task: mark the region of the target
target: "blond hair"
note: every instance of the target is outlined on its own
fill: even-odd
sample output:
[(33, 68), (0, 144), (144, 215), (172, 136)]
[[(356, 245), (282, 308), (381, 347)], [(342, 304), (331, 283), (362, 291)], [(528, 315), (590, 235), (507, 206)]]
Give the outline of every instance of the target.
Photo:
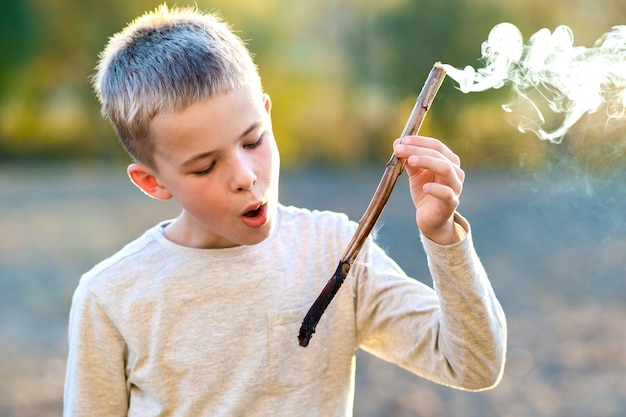
[(101, 103), (103, 116), (111, 122), (125, 150), (137, 161), (157, 169), (154, 160), (154, 142), (150, 139), (149, 126), (151, 121), (159, 112), (179, 111), (198, 100), (219, 95), (246, 85), (261, 89), (261, 84), (257, 69), (243, 41), (231, 31), (230, 27), (214, 14), (198, 12), (197, 8), (169, 8), (164, 4), (134, 20), (124, 29), (112, 37), (102, 53), (92, 80), (94, 89)]

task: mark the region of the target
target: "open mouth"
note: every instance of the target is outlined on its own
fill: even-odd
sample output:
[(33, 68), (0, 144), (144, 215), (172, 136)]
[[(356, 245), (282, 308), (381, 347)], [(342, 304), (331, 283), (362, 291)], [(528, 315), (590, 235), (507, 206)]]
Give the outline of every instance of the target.
[(263, 204), (259, 206), (244, 213), (241, 218), (244, 224), (252, 228), (258, 228), (263, 226), (267, 223), (268, 219), (268, 211), (267, 204)]
[(244, 213), (244, 217), (252, 218), (257, 217), (260, 213), (263, 207), (263, 205), (262, 205), (257, 208)]

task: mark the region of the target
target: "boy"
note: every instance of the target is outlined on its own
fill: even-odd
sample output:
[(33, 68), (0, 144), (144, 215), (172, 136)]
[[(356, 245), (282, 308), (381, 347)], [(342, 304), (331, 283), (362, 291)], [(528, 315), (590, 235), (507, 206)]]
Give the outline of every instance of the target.
[(83, 276), (73, 298), (69, 328), (69, 351), (64, 401), (64, 416), (348, 416), (352, 414), (356, 348), (361, 348), (435, 382), (469, 390), (487, 389), (499, 381), (504, 363), (506, 331), (505, 318), (473, 247), (468, 223), (456, 212), (464, 178), (457, 156), (437, 139), (415, 136), (394, 143), (396, 155), (407, 159), (406, 170), (416, 211), (416, 220), (428, 258), (436, 291), (409, 277), (369, 238), (344, 284), (318, 325), (315, 336), (308, 348), (299, 347), (297, 335), (302, 319), (332, 273), (356, 226), (343, 215), (282, 206), (278, 201), (279, 156), (271, 126), (269, 95), (263, 93), (257, 70), (241, 40), (214, 16), (191, 9), (168, 9), (165, 5), (139, 18), (111, 39), (102, 56), (93, 82), (104, 111), (134, 162), (127, 168), (130, 180), (154, 199), (176, 199), (183, 209), (177, 218), (158, 225)]

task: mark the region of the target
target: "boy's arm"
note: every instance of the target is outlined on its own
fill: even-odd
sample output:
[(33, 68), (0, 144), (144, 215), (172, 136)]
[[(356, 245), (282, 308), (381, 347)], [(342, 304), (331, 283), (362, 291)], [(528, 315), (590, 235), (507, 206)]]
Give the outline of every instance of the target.
[(395, 142), (394, 151), (398, 157), (406, 159), (405, 167), (408, 175), (411, 195), (416, 211), (416, 220), (428, 258), (429, 266), (434, 285), (434, 290), (418, 282), (406, 279), (402, 273), (386, 267), (379, 269), (378, 265), (384, 265), (386, 256), (374, 244), (367, 263), (373, 267), (359, 275), (356, 291), (357, 297), (357, 325), (359, 329), (359, 339), (366, 350), (440, 383), (471, 390), (485, 389), (497, 383), (502, 374), (506, 345), (506, 324), (504, 315), (482, 265), (475, 252), (468, 223), (456, 213), (465, 175), (460, 166), (460, 158), (438, 139), (419, 136), (407, 136)]
[(481, 390), (494, 386), (501, 378), (505, 357), (507, 332), (505, 317), (481, 263), (474, 250), (469, 224), (458, 214), (453, 218), (464, 230), (466, 235), (462, 241), (448, 246), (440, 245), (421, 235), (434, 285), (434, 289), (418, 281), (408, 278), (394, 262), (375, 244), (369, 244), (361, 262), (355, 265), (354, 295), (356, 300), (358, 343), (365, 350), (388, 361), (395, 363), (423, 377), (438, 383), (468, 390)]
[[(448, 353), (445, 359), (450, 369), (455, 369), (459, 372), (454, 375), (462, 382), (465, 378), (470, 384), (460, 387), (472, 390), (478, 390), (490, 388), (496, 385), (502, 376), (505, 361), (507, 341), (507, 327), (505, 315), (474, 247), (469, 223), (457, 213), (454, 217), (455, 225), (463, 229), (466, 235), (461, 241), (452, 245), (439, 245), (422, 234), (422, 242), (428, 258), (428, 264), (438, 301), (440, 312), (437, 316), (439, 332), (437, 344), (441, 350), (440, 354)], [(484, 383), (473, 385), (482, 378)]]
[(128, 406), (128, 397), (125, 374), (125, 344), (116, 327), (85, 285), (81, 284), (74, 293), (69, 323), (69, 350), (66, 374), (64, 398), (64, 417), (72, 417), (102, 415), (119, 417), (127, 416)]

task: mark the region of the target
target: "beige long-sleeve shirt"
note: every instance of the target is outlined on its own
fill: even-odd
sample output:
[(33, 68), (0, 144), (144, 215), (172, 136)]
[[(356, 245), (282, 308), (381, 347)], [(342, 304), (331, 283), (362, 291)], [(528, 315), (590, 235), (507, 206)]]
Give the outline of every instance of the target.
[(176, 245), (164, 237), (161, 223), (83, 276), (74, 295), (69, 324), (69, 349), (63, 416), (188, 416), (352, 416), (356, 348), (361, 348), (435, 382), (469, 390), (487, 389), (499, 381), (503, 366), (506, 342), (505, 317), (473, 247), (468, 223), (459, 215), (456, 220), (469, 233), (461, 243), (443, 247), (422, 238), (435, 289), (407, 276), (371, 239), (366, 243), (345, 282), (323, 316), (308, 347), (299, 347), (297, 334), (304, 315), (334, 271), (357, 225), (341, 214), (311, 211), (280, 206), (277, 223), (270, 237), (258, 245), (215, 250), (194, 249)]

